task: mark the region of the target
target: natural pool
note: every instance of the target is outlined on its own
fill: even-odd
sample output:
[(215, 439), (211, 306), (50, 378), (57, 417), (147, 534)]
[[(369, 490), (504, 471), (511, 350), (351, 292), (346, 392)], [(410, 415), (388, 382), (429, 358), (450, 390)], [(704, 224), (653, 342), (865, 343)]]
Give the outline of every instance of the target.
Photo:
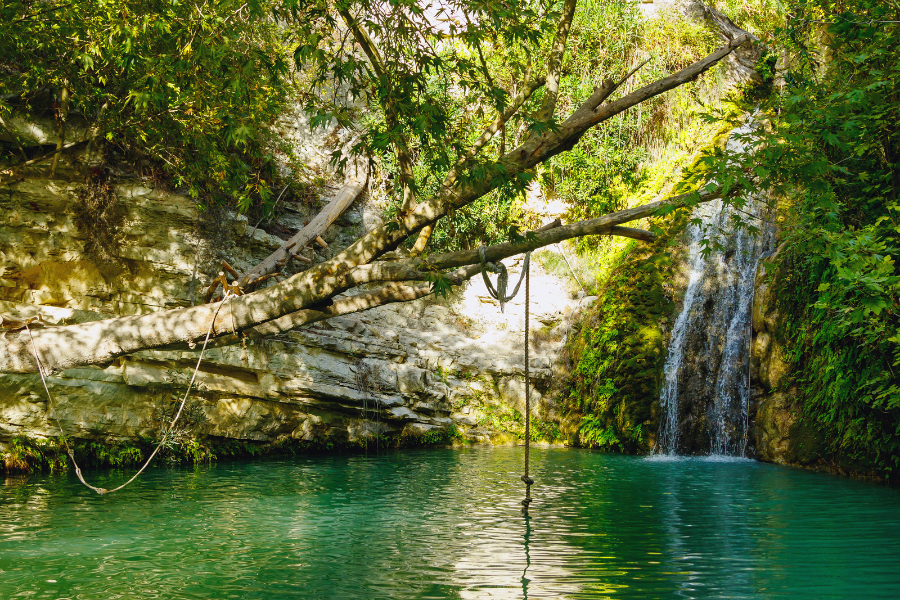
[[(410, 451), (220, 464), (199, 468), (153, 470), (126, 491), (99, 498), (70, 477), (9, 478), (0, 490), (0, 598), (102, 599), (129, 598), (630, 598), (897, 598), (900, 594), (900, 490), (744, 460), (683, 459), (657, 460), (561, 449), (532, 449), (533, 501), (527, 520), (521, 512), (523, 448)], [(100, 486), (114, 487), (126, 474), (111, 472), (93, 477)]]

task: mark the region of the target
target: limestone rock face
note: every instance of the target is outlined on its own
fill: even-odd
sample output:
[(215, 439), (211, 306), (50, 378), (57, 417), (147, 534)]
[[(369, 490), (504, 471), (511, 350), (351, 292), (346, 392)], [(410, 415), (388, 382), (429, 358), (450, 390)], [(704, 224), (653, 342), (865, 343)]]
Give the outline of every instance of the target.
[[(378, 433), (424, 433), (453, 424), (474, 442), (507, 441), (489, 426), (491, 412), (500, 407), (524, 410), (524, 296), (521, 292), (502, 314), (478, 277), (450, 303), (429, 298), (342, 317), (270, 338), (206, 351), (180, 425), (194, 434), (270, 442), (288, 438), (349, 440)], [(79, 229), (71, 207), (78, 184), (58, 180), (30, 179), (13, 184), (0, 199), (0, 313), (20, 318), (40, 315), (48, 325), (74, 323), (198, 304), (220, 257), (241, 271), (257, 263), (281, 244), (282, 240), (252, 226), (241, 216), (219, 214), (211, 237), (193, 200), (136, 182), (117, 186), (116, 195), (126, 215), (113, 261), (101, 262), (84, 252), (89, 233)], [(101, 439), (155, 438), (170, 420), (196, 364), (199, 348), (192, 351), (144, 351), (104, 365), (55, 371), (47, 380), (54, 402), (48, 403), (38, 375), (0, 374), (0, 445), (19, 434), (41, 437), (56, 437), (61, 427), (68, 436)], [(542, 272), (532, 261), (532, 328), (562, 328), (576, 303), (562, 281)], [(542, 419), (556, 413), (546, 394), (560, 341), (542, 339), (531, 347), (532, 413)], [(314, 249), (317, 263), (359, 234), (367, 211), (355, 206), (323, 236), (332, 242), (328, 249)], [(511, 278), (518, 277), (522, 259), (507, 260)], [(305, 216), (300, 206), (285, 211), (297, 221)]]
[[(752, 317), (751, 364), (751, 417), (750, 440), (757, 458), (764, 461), (784, 464), (793, 462), (791, 430), (796, 421), (796, 416), (800, 406), (791, 389), (782, 389), (790, 367), (785, 358), (784, 348), (778, 341), (777, 331), (779, 320), (775, 298), (761, 268), (757, 277), (755, 303)], [(772, 260), (778, 259), (776, 253)]]
[(785, 458), (791, 450), (791, 443), (790, 430), (795, 420), (795, 409), (792, 396), (784, 392), (774, 392), (761, 397), (756, 413), (755, 428), (751, 430), (755, 435), (756, 449), (757, 458), (766, 462), (785, 463)]

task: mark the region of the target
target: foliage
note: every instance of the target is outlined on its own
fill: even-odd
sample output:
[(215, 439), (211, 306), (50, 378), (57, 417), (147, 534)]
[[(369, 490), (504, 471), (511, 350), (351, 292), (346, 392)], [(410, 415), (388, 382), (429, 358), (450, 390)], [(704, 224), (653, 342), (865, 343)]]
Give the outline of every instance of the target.
[[(542, 182), (548, 192), (559, 196), (569, 202), (572, 219), (591, 218), (626, 207), (627, 200), (650, 181), (648, 169), (654, 147), (665, 144), (673, 131), (688, 124), (705, 90), (703, 86), (695, 84), (683, 87), (649, 101), (586, 134), (575, 148), (552, 159), (542, 171)], [(651, 20), (644, 19), (636, 3), (624, 0), (602, 2), (594, 0), (580, 3), (573, 28), (573, 38), (569, 48), (571, 69), (562, 82), (560, 108), (564, 111), (574, 109), (607, 77), (620, 77), (642, 63), (648, 61), (625, 85), (625, 93), (683, 68), (712, 51), (717, 41), (704, 26), (679, 16), (665, 14)], [(666, 169), (671, 173), (673, 165), (669, 162)]]
[(142, 464), (149, 452), (149, 444), (135, 445), (130, 441), (106, 443), (95, 441), (91, 441), (75, 445), (75, 456), (81, 467), (112, 467), (116, 468), (136, 466)]
[(657, 429), (658, 416), (653, 409), (658, 401), (662, 368), (665, 358), (662, 328), (674, 311), (674, 303), (664, 286), (674, 273), (672, 256), (677, 234), (682, 231), (688, 220), (686, 211), (680, 211), (674, 218), (661, 221), (660, 236), (650, 245), (629, 244), (621, 253), (618, 266), (613, 270), (587, 314), (576, 337), (566, 347), (573, 366), (570, 376), (563, 388), (569, 421), (575, 421), (581, 443), (587, 446), (629, 452), (647, 451), (650, 447), (647, 432)]
[(67, 459), (58, 440), (31, 439), (20, 435), (12, 438), (7, 445), (7, 449), (0, 457), (4, 468), (7, 473), (20, 472), (47, 471), (52, 473), (65, 471)]
[[(525, 419), (523, 414), (514, 408), (478, 397), (474, 403), (479, 415), (478, 424), (494, 431), (511, 435), (518, 439), (525, 440)], [(558, 423), (542, 419), (536, 415), (532, 414), (529, 430), (531, 442), (554, 442), (560, 439), (561, 435)]]
[[(430, 197), (440, 188), (444, 176), (536, 71), (544, 68), (561, 3), (543, 0), (496, 3), (456, 1), (437, 8), (437, 18), (414, 3), (395, 1), (384, 3), (359, 0), (338, 6), (339, 15), (323, 2), (289, 4), (298, 22), (299, 45), (294, 53), (310, 88), (331, 91), (303, 96), (318, 120), (334, 119), (347, 124), (359, 116), (354, 107), (363, 101), (371, 110), (359, 118), (363, 131), (355, 148), (380, 159), (384, 185), (392, 198), (385, 215), (393, 220), (403, 205), (401, 189), (405, 176), (395, 152), (404, 147), (412, 162), (412, 187), (419, 197)], [(624, 86), (625, 93), (682, 67), (708, 53), (717, 42), (704, 28), (681, 19), (645, 21), (630, 0), (588, 0), (577, 5), (555, 117), (561, 121), (603, 81), (611, 77), (620, 78), (649, 56), (651, 60)], [(541, 180), (547, 189), (574, 203), (573, 217), (593, 216), (620, 207), (622, 189), (646, 178), (641, 165), (647, 158), (645, 139), (657, 134), (666, 115), (692, 103), (700, 86), (691, 84), (692, 91), (670, 93), (672, 100), (654, 99), (648, 107), (624, 115), (595, 132), (589, 132), (572, 151), (554, 159)], [(431, 245), (437, 250), (454, 250), (501, 242), (509, 226), (525, 220), (522, 195), (532, 176), (513, 180), (492, 161), (533, 133), (555, 129), (557, 121), (541, 122), (537, 117), (546, 90), (538, 90), (468, 164), (459, 185), (491, 181), (501, 185), (469, 206), (459, 208), (437, 223)], [(345, 22), (358, 17), (361, 28), (380, 40), (381, 68), (360, 60)], [(338, 89), (359, 95), (359, 101), (348, 106)]]
[[(311, 91), (303, 96), (308, 109), (317, 115), (315, 122), (333, 119), (348, 125), (357, 117), (355, 108), (362, 102), (370, 109), (359, 120), (363, 129), (354, 148), (380, 160), (388, 187), (399, 207), (404, 172), (395, 154), (401, 150), (409, 156), (414, 171), (411, 186), (423, 198), (438, 189), (442, 178), (500, 111), (504, 110), (529, 73), (532, 62), (537, 69), (555, 28), (559, 7), (556, 2), (522, 0), (500, 3), (460, 0), (426, 10), (416, 3), (397, 0), (382, 2), (356, 0), (333, 6), (324, 2), (287, 2), (285, 11), (295, 20), (298, 43), (294, 56), (305, 76), (304, 85)], [(447, 243), (482, 236), (481, 227), (494, 222), (483, 210), (461, 209), (452, 239), (438, 236)], [(518, 182), (505, 180), (507, 174), (494, 168), (490, 160), (476, 158), (468, 162), (473, 167), (460, 183), (493, 180), (510, 187), (512, 195), (522, 186)], [(483, 149), (482, 156), (495, 154), (504, 148), (510, 130), (534, 126), (520, 113)], [(370, 59), (362, 62), (348, 24), (357, 20), (362, 34), (378, 40), (378, 48), (364, 48)], [(342, 90), (349, 90), (355, 101), (348, 103)], [(492, 194), (492, 201), (508, 204), (508, 200)]]
[(770, 44), (776, 43), (779, 30), (784, 32), (788, 17), (792, 14), (797, 3), (790, 0), (753, 0), (749, 2), (745, 0), (707, 0), (707, 4), (725, 14), (744, 29), (762, 39), (763, 43)]
[[(45, 439), (16, 436), (9, 441), (2, 457), (2, 462), (7, 473), (22, 472), (66, 473), (69, 469), (69, 461), (66, 444), (62, 438)], [(69, 440), (69, 446), (73, 451), (77, 460), (82, 467), (117, 467), (132, 466), (140, 463), (148, 452), (148, 444), (135, 445), (130, 442), (106, 442)]]
[[(126, 154), (161, 166), (176, 185), (204, 201), (233, 199), (244, 210), (254, 201), (269, 199), (275, 174), (275, 153), (286, 151), (276, 143), (269, 127), (282, 111), (291, 91), (284, 36), (289, 32), (271, 17), (270, 3), (233, 1), (184, 3), (173, 0), (130, 0), (51, 2), (13, 0), (0, 4), (0, 121), (8, 140), (15, 135), (6, 124), (9, 118), (52, 117), (58, 124), (65, 119), (91, 127), (94, 145), (104, 139), (120, 156)], [(10, 145), (3, 146), (0, 161), (12, 166), (23, 159)]]
[(782, 322), (779, 330), (793, 362), (790, 384), (802, 404), (801, 425), (815, 432), (822, 449), (820, 459), (844, 469), (895, 478), (900, 463), (900, 335), (900, 279), (895, 264), (900, 254), (900, 87), (900, 32), (898, 7), (871, 0), (852, 3), (816, 0), (793, 4), (793, 21), (777, 32), (779, 44), (796, 59), (783, 74), (783, 89), (763, 106), (767, 126), (746, 139), (752, 150), (745, 155), (722, 154), (709, 160), (716, 177), (748, 189), (763, 188), (790, 204), (785, 213), (785, 243), (780, 252), (774, 279)]

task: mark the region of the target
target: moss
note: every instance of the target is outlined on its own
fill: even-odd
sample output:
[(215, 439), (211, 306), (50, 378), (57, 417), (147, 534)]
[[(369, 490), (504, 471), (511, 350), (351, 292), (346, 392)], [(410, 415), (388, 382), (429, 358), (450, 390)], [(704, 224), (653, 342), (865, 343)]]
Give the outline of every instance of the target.
[[(453, 424), (446, 428), (435, 429), (422, 433), (405, 431), (394, 435), (374, 435), (353, 439), (324, 436), (310, 440), (299, 440), (284, 438), (270, 442), (211, 437), (193, 437), (176, 444), (165, 444), (153, 461), (157, 464), (177, 465), (206, 463), (220, 460), (241, 459), (265, 456), (285, 456), (329, 452), (357, 452), (375, 449), (393, 449), (449, 446), (465, 438)], [(63, 473), (68, 471), (71, 464), (62, 441), (58, 439), (47, 440), (17, 436), (8, 443), (5, 451), (0, 456), (0, 463), (6, 473)], [(68, 440), (81, 469), (131, 468), (140, 466), (154, 450), (158, 440), (147, 439), (119, 441)]]
[(566, 349), (573, 362), (573, 369), (566, 387), (567, 427), (581, 445), (634, 453), (648, 451), (650, 442), (648, 432), (655, 430), (658, 425), (653, 407), (658, 401), (664, 357), (663, 335), (660, 320), (671, 316), (675, 305), (664, 288), (664, 283), (674, 275), (674, 267), (670, 257), (673, 241), (687, 224), (687, 211), (682, 211), (664, 224), (656, 240), (647, 246), (630, 245), (622, 254), (619, 267), (611, 273), (596, 302), (587, 313), (585, 324)]
[[(680, 209), (665, 217), (653, 219), (650, 226), (658, 236), (649, 244), (629, 242), (608, 262), (613, 265), (604, 275), (596, 302), (587, 312), (577, 335), (570, 340), (566, 350), (572, 366), (569, 378), (562, 389), (567, 411), (564, 428), (570, 440), (583, 445), (615, 451), (637, 453), (649, 451), (652, 439), (650, 434), (658, 429), (659, 409), (658, 402), (666, 353), (664, 328), (674, 315), (675, 301), (667, 283), (674, 277), (680, 238), (690, 219), (690, 210)], [(744, 114), (740, 101), (723, 103), (718, 130), (711, 134), (709, 144), (695, 155), (693, 163), (683, 168), (681, 181), (675, 186), (675, 194), (693, 190), (708, 180), (706, 152), (725, 144), (738, 116)]]

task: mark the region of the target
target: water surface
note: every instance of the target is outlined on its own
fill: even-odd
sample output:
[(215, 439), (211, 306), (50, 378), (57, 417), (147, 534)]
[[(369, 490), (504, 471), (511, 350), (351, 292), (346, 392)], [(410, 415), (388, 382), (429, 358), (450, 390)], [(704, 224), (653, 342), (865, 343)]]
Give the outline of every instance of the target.
[[(133, 598), (629, 598), (895, 598), (900, 597), (900, 490), (738, 459), (646, 459), (561, 449), (532, 449), (533, 502), (527, 519), (522, 513), (521, 448), (413, 451), (222, 464), (199, 468), (154, 470), (123, 492), (103, 498), (80, 486), (73, 477), (9, 478), (0, 489), (0, 598), (102, 599)], [(95, 474), (97, 484), (111, 488), (131, 473)]]

